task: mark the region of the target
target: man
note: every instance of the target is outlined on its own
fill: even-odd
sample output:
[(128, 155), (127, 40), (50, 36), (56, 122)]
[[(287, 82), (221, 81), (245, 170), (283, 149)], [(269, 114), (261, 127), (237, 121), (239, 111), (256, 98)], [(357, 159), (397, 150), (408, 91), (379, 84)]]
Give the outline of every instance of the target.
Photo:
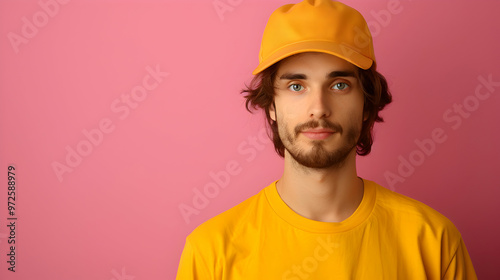
[(378, 112), (392, 101), (385, 78), (377, 72), (371, 35), (362, 14), (341, 3), (328, 0), (307, 0), (294, 5), (286, 5), (278, 9), (271, 15), (264, 32), (260, 53), (260, 63), (253, 73), (257, 76), (246, 90), (247, 108), (260, 108), (264, 110), (276, 150), (284, 159), (284, 171), (282, 177), (251, 198), (199, 226), (187, 238), (177, 276), (178, 280), (199, 279), (281, 279), (285, 280), (320, 279), (477, 279), (461, 234), (448, 219), (424, 204), (386, 189), (373, 182), (358, 177), (356, 171), (356, 154), (365, 155), (371, 151), (373, 124), (382, 120)]

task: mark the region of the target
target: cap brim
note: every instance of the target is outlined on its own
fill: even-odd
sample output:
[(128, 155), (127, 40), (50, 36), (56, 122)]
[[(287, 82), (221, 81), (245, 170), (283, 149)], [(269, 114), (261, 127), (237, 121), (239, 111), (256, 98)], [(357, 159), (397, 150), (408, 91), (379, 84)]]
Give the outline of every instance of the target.
[(292, 55), (305, 52), (321, 52), (334, 55), (347, 61), (362, 69), (368, 69), (373, 65), (373, 60), (365, 56), (357, 51), (346, 45), (324, 41), (303, 41), (286, 45), (273, 53), (268, 57), (264, 59), (252, 73), (255, 75), (277, 62)]

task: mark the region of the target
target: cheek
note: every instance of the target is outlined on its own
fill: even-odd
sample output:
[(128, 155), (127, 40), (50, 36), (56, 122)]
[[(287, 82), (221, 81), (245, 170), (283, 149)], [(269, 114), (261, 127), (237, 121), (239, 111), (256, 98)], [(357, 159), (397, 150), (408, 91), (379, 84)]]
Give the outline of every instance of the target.
[(278, 120), (277, 121), (281, 136), (287, 136), (291, 134), (297, 124), (298, 117), (298, 113), (294, 106), (289, 106), (281, 104), (281, 105), (276, 104), (277, 110), (277, 112), (276, 110)]
[[(335, 121), (350, 127), (353, 129), (360, 129), (362, 126), (365, 118), (365, 114), (363, 110), (363, 102), (354, 102), (356, 103), (350, 102), (352, 103), (345, 103), (340, 106), (336, 107), (337, 112), (332, 112), (333, 116), (332, 121)], [(332, 110), (333, 111), (336, 109)]]
[(296, 107), (297, 106), (283, 106), (283, 109), (281, 113), (282, 117), (283, 118), (287, 120), (292, 120), (296, 117), (298, 113)]
[(287, 100), (279, 99), (278, 98), (275, 102), (276, 108), (276, 112), (278, 117), (278, 121), (282, 120), (286, 120), (287, 123), (293, 122), (293, 120), (297, 118), (299, 114), (300, 113), (298, 109), (301, 106), (297, 106), (297, 104), (292, 102), (287, 102)]
[(368, 115), (364, 110), (364, 99), (361, 97), (360, 97), (355, 100), (355, 101), (350, 104), (352, 104), (350, 109), (352, 113), (352, 116), (353, 114), (358, 122), (358, 120), (361, 122), (365, 120), (365, 119)]

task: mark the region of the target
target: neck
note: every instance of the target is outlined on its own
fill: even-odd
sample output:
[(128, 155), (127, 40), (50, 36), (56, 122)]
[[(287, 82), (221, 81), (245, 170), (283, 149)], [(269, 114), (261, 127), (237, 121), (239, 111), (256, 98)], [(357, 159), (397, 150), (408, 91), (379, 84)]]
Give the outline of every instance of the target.
[(284, 202), (293, 210), (300, 215), (313, 220), (328, 222), (340, 222), (352, 215), (359, 205), (363, 196), (363, 183), (356, 173), (356, 155), (354, 149), (341, 165), (329, 168), (321, 169), (313, 169), (305, 167), (299, 164), (287, 153), (285, 156), (285, 164), (283, 176), (277, 183), (277, 190)]

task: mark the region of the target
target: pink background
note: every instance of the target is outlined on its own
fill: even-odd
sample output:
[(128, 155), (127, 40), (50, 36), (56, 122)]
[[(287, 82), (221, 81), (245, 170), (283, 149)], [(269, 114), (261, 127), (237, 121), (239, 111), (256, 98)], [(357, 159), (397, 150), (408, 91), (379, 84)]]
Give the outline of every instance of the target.
[[(271, 12), (289, 0), (261, 1), (222, 0), (186, 1), (110, 1), (26, 1), (4, 0), (0, 2), (0, 166), (2, 175), (0, 191), (0, 279), (118, 280), (174, 279), (185, 237), (199, 224), (251, 196), (280, 176), (283, 165), (268, 140), (259, 136), (263, 126), (262, 115), (247, 113), (239, 90), (252, 79), (251, 72), (256, 66), (262, 31)], [(461, 231), (480, 279), (498, 279), (500, 184), (495, 177), (499, 171), (500, 70), (499, 1), (475, 1), (345, 0), (364, 14), (373, 32), (379, 69), (387, 77), (395, 100), (383, 114), (387, 122), (376, 126), (376, 137), (372, 155), (358, 159), (358, 174), (426, 203), (450, 218)], [(7, 219), (7, 168), (12, 163), (16, 168), (16, 273), (7, 270), (8, 236)], [(211, 188), (210, 197), (193, 206), (193, 199), (208, 186), (217, 186), (213, 174), (223, 175), (228, 166), (231, 172), (220, 187)], [(200, 208), (185, 220), (179, 209), (181, 205)], [(169, 74), (155, 77), (148, 72), (148, 67)], [(68, 168), (58, 178), (54, 164)], [(78, 150), (85, 155), (79, 159), (68, 153)], [(435, 140), (430, 140), (435, 129), (443, 134)], [(483, 86), (488, 77), (498, 85)], [(388, 175), (399, 176), (399, 181), (386, 180)], [(420, 140), (427, 144), (421, 149), (417, 144)], [(215, 5), (226, 8), (218, 13)], [(463, 105), (462, 115), (455, 109)], [(84, 133), (91, 135), (93, 145)], [(143, 84), (150, 90), (141, 91)]]

